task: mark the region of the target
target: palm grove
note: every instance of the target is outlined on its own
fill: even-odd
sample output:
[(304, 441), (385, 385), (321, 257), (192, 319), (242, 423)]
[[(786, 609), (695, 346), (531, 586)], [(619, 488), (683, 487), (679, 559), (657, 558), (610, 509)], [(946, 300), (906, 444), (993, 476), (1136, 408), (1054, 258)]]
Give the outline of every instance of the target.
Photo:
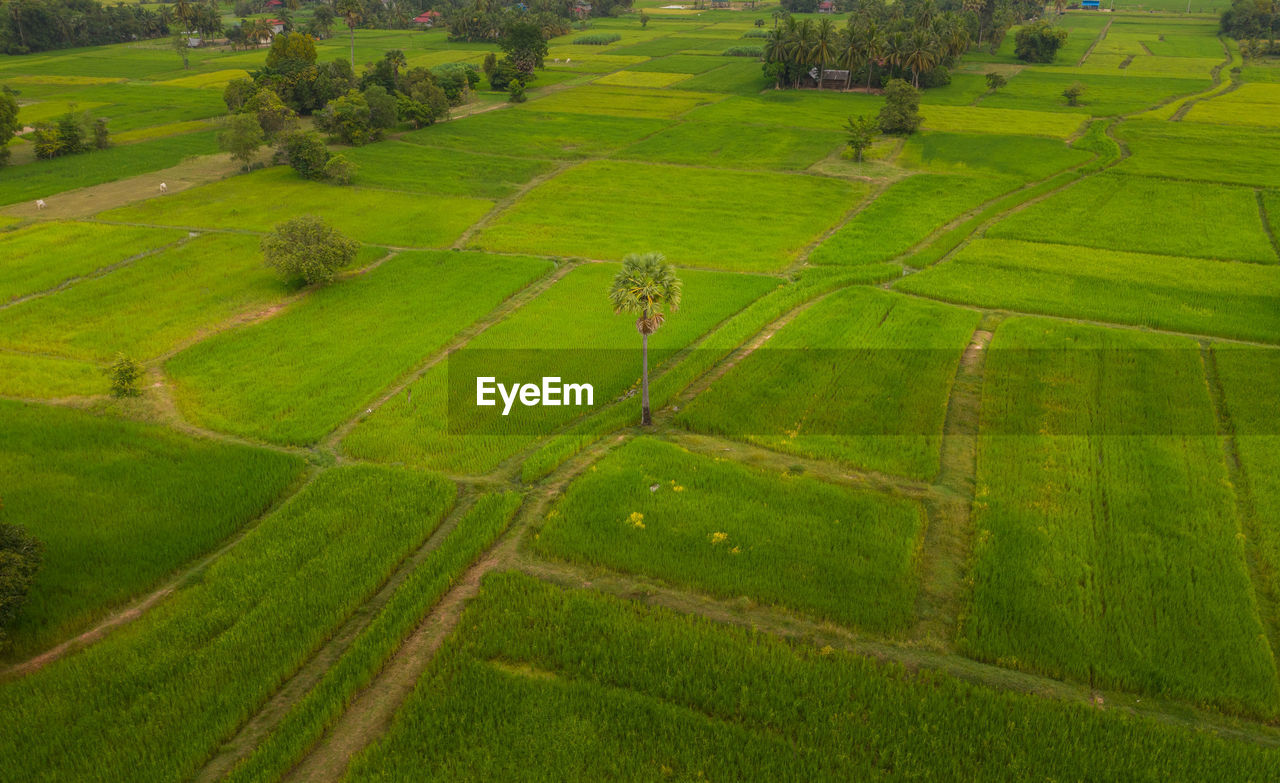
[[(890, 4), (882, 0), (855, 0), (850, 5), (851, 14), (843, 28), (828, 18), (799, 20), (789, 15), (781, 14), (781, 23), (768, 33), (764, 47), (765, 72), (780, 87), (799, 87), (814, 80), (811, 74), (835, 68), (844, 69), (844, 88), (862, 84), (868, 89), (885, 85), (894, 78), (904, 78), (918, 88), (944, 85), (950, 82), (949, 69), (972, 45), (998, 47), (1010, 26), (1041, 14), (1044, 5), (1028, 0), (949, 0), (941, 7), (932, 0), (906, 0)], [(819, 88), (823, 88), (823, 79), (816, 79)]]

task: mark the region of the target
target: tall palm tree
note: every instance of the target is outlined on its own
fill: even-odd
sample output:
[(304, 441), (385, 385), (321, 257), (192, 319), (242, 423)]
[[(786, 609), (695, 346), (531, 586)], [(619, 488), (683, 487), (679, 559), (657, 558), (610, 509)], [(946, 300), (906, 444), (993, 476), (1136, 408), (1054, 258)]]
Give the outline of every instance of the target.
[(856, 26), (851, 18), (849, 23), (841, 32), (839, 38), (839, 64), (847, 70), (845, 90), (850, 89), (852, 77), (854, 72), (868, 65), (867, 52), (862, 46), (862, 31), (860, 27)]
[(354, 70), (355, 65), (354, 44), (355, 46), (354, 30), (357, 24), (362, 20), (363, 10), (363, 3), (359, 0), (335, 0), (335, 10), (337, 14), (343, 17), (350, 31), (351, 61)]
[(885, 37), (884, 56), (891, 68), (890, 78), (896, 77), (896, 69), (902, 66), (907, 47), (906, 34), (898, 30)]
[(906, 40), (901, 52), (900, 65), (911, 70), (913, 86), (919, 88), (919, 78), (921, 74), (930, 70), (937, 64), (937, 57), (935, 41), (930, 35), (922, 30), (915, 30)]
[(835, 25), (829, 17), (824, 17), (818, 24), (815, 31), (813, 44), (809, 52), (811, 60), (816, 63), (818, 70), (818, 89), (822, 90), (823, 77), (825, 68), (836, 60), (838, 53), (838, 43)]
[(676, 276), (674, 268), (661, 253), (651, 252), (642, 254), (629, 254), (624, 259), (622, 268), (613, 280), (609, 292), (609, 299), (616, 313), (627, 313), (637, 316), (636, 327), (642, 338), (643, 351), (642, 378), (642, 425), (648, 426), (652, 424), (649, 400), (648, 337), (665, 323), (665, 310), (678, 311), (682, 296), (682, 281)]
[[(774, 29), (767, 33), (764, 53), (766, 62), (773, 63), (787, 63), (789, 46), (784, 31)], [(780, 88), (785, 71), (777, 71), (774, 89)]]
[(870, 91), (875, 65), (881, 61), (886, 55), (886, 41), (881, 27), (875, 21), (870, 21), (859, 29), (859, 45), (867, 60), (867, 90)]
[(806, 19), (794, 26), (794, 35), (791, 31), (792, 19), (788, 19), (788, 38), (790, 46), (790, 59), (796, 66), (796, 78), (793, 86), (798, 88), (802, 75), (806, 70), (805, 66), (809, 64), (809, 58), (816, 39), (816, 32), (812, 19)]

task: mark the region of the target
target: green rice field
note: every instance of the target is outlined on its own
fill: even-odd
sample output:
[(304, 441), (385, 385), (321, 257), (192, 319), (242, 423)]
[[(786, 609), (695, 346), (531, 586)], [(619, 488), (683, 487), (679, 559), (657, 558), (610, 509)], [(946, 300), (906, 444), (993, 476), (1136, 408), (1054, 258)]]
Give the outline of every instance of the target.
[[(18, 107), (0, 184), (0, 783), (382, 781), (1272, 781), (1280, 776), (1280, 53), (1248, 0), (1118, 0), (1097, 11), (1011, 4), (836, 3), (831, 15), (770, 4), (639, 2), (583, 9), (517, 2), (433, 4), (365, 2), (353, 21), (314, 2), (190, 4), (223, 22), (197, 45), (174, 49), (183, 4), (127, 3), (102, 15), (165, 14), (170, 35), (120, 33), (80, 6), (0, 0), (0, 88)], [(309, 144), (230, 143), (270, 112), (230, 118), (244, 80), (277, 93)], [(71, 111), (107, 121), (106, 148), (49, 145), (49, 126)], [(914, 130), (894, 130), (891, 79), (919, 79)], [(1041, 22), (1066, 37), (1048, 62), (1029, 62), (1017, 38)], [(282, 20), (290, 30), (232, 46), (241, 18)], [(120, 34), (126, 43), (63, 49), (48, 46)]]

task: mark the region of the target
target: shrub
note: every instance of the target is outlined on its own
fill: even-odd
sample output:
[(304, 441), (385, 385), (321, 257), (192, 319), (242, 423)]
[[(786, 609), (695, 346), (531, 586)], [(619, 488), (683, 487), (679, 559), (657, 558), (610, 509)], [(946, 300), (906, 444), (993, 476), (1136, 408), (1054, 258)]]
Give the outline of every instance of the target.
[(8, 142), (20, 128), (17, 118), (19, 110), (16, 100), (8, 87), (0, 90), (0, 139), (4, 140), (0, 145), (0, 166), (5, 164), (9, 156)]
[(297, 125), (297, 114), (285, 104), (277, 93), (269, 89), (261, 89), (244, 102), (240, 112), (255, 114), (267, 139), (274, 139), (278, 134), (294, 129)]
[(279, 151), (284, 160), (302, 176), (307, 179), (318, 180), (326, 177), (325, 168), (328, 163), (330, 154), (323, 140), (318, 133), (311, 131), (304, 132), (298, 131), (282, 137)]
[(106, 149), (109, 145), (109, 139), (108, 120), (104, 118), (96, 118), (93, 123), (92, 128), (94, 148), (98, 150)]
[(8, 645), (4, 629), (15, 620), (41, 563), (43, 545), (21, 527), (0, 522), (0, 651), (4, 651)]
[(375, 131), (394, 127), (398, 119), (397, 98), (380, 85), (374, 84), (364, 90), (363, 96), (369, 108), (369, 114), (370, 124)]
[(485, 55), (482, 65), (482, 69), (486, 77), (489, 78), (492, 74), (497, 65), (497, 58), (495, 52), (490, 52)]
[(84, 142), (85, 131), (82, 125), (82, 119), (71, 111), (59, 117), (54, 125), (42, 124), (36, 127), (33, 140), (36, 157), (40, 159), (49, 159), (81, 153), (86, 149)]
[(109, 379), (112, 396), (119, 398), (135, 396), (139, 395), (138, 382), (142, 375), (143, 369), (139, 363), (124, 354), (119, 354), (106, 371)]
[(332, 156), (324, 167), (325, 178), (336, 184), (345, 185), (350, 184), (358, 170), (358, 166), (343, 155), (338, 154)]
[(443, 91), (450, 106), (458, 106), (465, 102), (470, 92), (479, 84), (480, 74), (474, 65), (463, 63), (449, 63), (432, 68), (431, 72), (434, 76), (439, 86)]
[(527, 100), (524, 83), (518, 79), (510, 81), (509, 88), (509, 102), (514, 103), (522, 103)]
[(511, 82), (521, 78), (521, 73), (510, 58), (505, 57), (498, 61), (489, 76), (490, 86), (493, 91), (507, 91)]
[(1018, 58), (1026, 62), (1039, 63), (1051, 63), (1055, 59), (1057, 50), (1066, 42), (1068, 35), (1065, 29), (1055, 27), (1047, 22), (1041, 20), (1018, 29), (1015, 39), (1015, 53)]
[[(760, 39), (767, 38), (769, 34), (768, 32), (760, 29), (745, 31), (741, 37), (744, 38)], [(762, 21), (761, 19), (756, 21)]]
[(921, 119), (918, 113), (919, 99), (919, 91), (903, 79), (893, 79), (888, 82), (884, 91), (886, 102), (878, 116), (880, 128), (885, 134), (911, 134), (919, 127)]
[(252, 114), (233, 114), (226, 118), (223, 129), (218, 136), (219, 147), (224, 151), (230, 153), (233, 159), (241, 161), (243, 167), (247, 169), (256, 152), (264, 144), (265, 138), (256, 116)]
[(322, 111), (316, 115), (316, 126), (345, 143), (358, 147), (380, 137), (380, 129), (375, 128), (372, 122), (371, 108), (364, 95), (352, 89), (345, 95), (329, 102)]
[(238, 78), (229, 82), (224, 89), (223, 100), (230, 112), (237, 113), (241, 111), (244, 105), (260, 89), (253, 81), (247, 78)]
[(734, 46), (727, 49), (723, 52), (723, 56), (754, 57), (758, 58), (763, 57), (764, 51), (763, 47), (755, 46)]
[(993, 92), (1007, 85), (1007, 79), (1002, 73), (994, 72), (988, 72), (985, 76), (986, 84), (989, 91)]
[(286, 282), (310, 285), (331, 282), (336, 271), (350, 264), (355, 259), (360, 247), (357, 242), (346, 237), (317, 216), (301, 216), (278, 224), (273, 231), (262, 239), (261, 248), (267, 265), (275, 269)]
[(1063, 90), (1063, 95), (1066, 99), (1069, 106), (1078, 106), (1081, 98), (1085, 90), (1085, 86), (1079, 82), (1075, 82)]
[(949, 70), (946, 67), (940, 66), (919, 75), (919, 88), (923, 89), (947, 86), (951, 83), (951, 78)]
[(614, 33), (599, 33), (576, 37), (573, 41), (574, 45), (607, 45), (621, 40), (621, 35)]

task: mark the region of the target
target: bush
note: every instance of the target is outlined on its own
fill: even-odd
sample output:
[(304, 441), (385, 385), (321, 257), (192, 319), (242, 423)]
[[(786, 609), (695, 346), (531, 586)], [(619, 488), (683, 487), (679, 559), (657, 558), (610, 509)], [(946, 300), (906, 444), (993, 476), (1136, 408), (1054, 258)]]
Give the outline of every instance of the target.
[(758, 58), (763, 57), (764, 51), (763, 47), (755, 46), (734, 46), (727, 49), (723, 52), (723, 56), (752, 57)]
[(521, 79), (521, 74), (511, 59), (505, 57), (497, 62), (489, 77), (491, 89), (495, 91), (507, 91), (511, 82)]
[(241, 162), (243, 167), (247, 170), (255, 154), (264, 143), (265, 138), (255, 114), (232, 114), (224, 120), (223, 130), (219, 133), (218, 140), (220, 149), (231, 154), (232, 158)]
[(238, 78), (229, 82), (224, 89), (223, 100), (230, 112), (237, 113), (241, 111), (245, 103), (256, 94), (259, 88), (253, 81), (247, 78)]
[(301, 283), (308, 285), (331, 282), (336, 271), (350, 264), (355, 259), (360, 247), (358, 243), (344, 236), (321, 219), (314, 216), (301, 216), (278, 224), (273, 231), (262, 239), (261, 248), (267, 265), (276, 270), (285, 281), (292, 284)]
[(510, 81), (509, 88), (509, 102), (514, 103), (521, 103), (526, 102), (527, 98), (525, 91), (524, 83), (518, 79)]
[(99, 118), (93, 121), (92, 130), (94, 148), (98, 150), (107, 149), (110, 143), (109, 139), (108, 120), (104, 118)]
[(1015, 55), (1024, 62), (1039, 63), (1052, 63), (1058, 50), (1066, 41), (1068, 36), (1066, 30), (1052, 26), (1047, 22), (1040, 20), (1019, 29), (1015, 37)]
[(891, 79), (884, 90), (886, 101), (879, 114), (878, 119), (881, 131), (887, 134), (911, 134), (917, 130), (922, 120), (918, 114), (919, 98), (919, 91), (903, 79)]
[(240, 112), (255, 114), (267, 140), (275, 138), (278, 134), (294, 129), (297, 125), (297, 114), (285, 104), (277, 93), (269, 89), (261, 89), (244, 102)]
[[(769, 34), (768, 32), (760, 29), (755, 29), (743, 33), (742, 38), (761, 38), (759, 39), (767, 38)], [(756, 21), (762, 21), (761, 19)]]
[(4, 140), (0, 145), (0, 166), (5, 164), (9, 156), (8, 142), (21, 127), (17, 119), (19, 108), (15, 98), (9, 89), (6, 87), (0, 90), (0, 139)]
[(572, 43), (576, 45), (607, 45), (621, 40), (621, 36), (618, 34), (599, 33), (581, 36), (574, 39)]
[(1001, 73), (992, 71), (985, 75), (986, 84), (989, 91), (993, 92), (1007, 85), (1007, 78)]
[[(479, 84), (480, 74), (474, 65), (463, 63), (449, 63), (432, 68), (431, 72), (435, 78), (438, 85), (443, 91), (450, 106), (457, 106), (467, 101), (470, 92)], [(493, 52), (488, 54), (493, 57)]]
[(375, 84), (366, 88), (362, 94), (369, 108), (369, 118), (371, 127), (376, 131), (394, 127), (398, 121), (397, 98), (380, 85)]
[(343, 155), (338, 154), (332, 156), (324, 167), (324, 177), (335, 184), (344, 185), (350, 184), (358, 170), (358, 166)]
[(119, 354), (106, 371), (109, 379), (112, 396), (119, 398), (135, 396), (139, 395), (138, 382), (143, 373), (143, 369), (139, 363), (127, 356)]
[(919, 88), (923, 89), (947, 86), (951, 83), (951, 78), (949, 70), (943, 66), (938, 66), (919, 75)]
[(1064, 90), (1062, 94), (1066, 98), (1068, 106), (1076, 106), (1080, 105), (1080, 99), (1085, 91), (1085, 85), (1079, 82), (1074, 82)]
[(316, 116), (316, 126), (343, 142), (355, 146), (360, 146), (380, 137), (380, 129), (375, 128), (372, 122), (372, 115), (370, 106), (364, 95), (351, 89), (347, 94), (330, 102)]
[(289, 134), (281, 138), (279, 151), (284, 160), (304, 178), (314, 180), (324, 179), (330, 154), (323, 140), (318, 133), (311, 131), (304, 132), (298, 131)]
[(43, 545), (23, 528), (0, 522), (0, 653), (9, 647), (5, 630), (16, 619), (42, 560)]

